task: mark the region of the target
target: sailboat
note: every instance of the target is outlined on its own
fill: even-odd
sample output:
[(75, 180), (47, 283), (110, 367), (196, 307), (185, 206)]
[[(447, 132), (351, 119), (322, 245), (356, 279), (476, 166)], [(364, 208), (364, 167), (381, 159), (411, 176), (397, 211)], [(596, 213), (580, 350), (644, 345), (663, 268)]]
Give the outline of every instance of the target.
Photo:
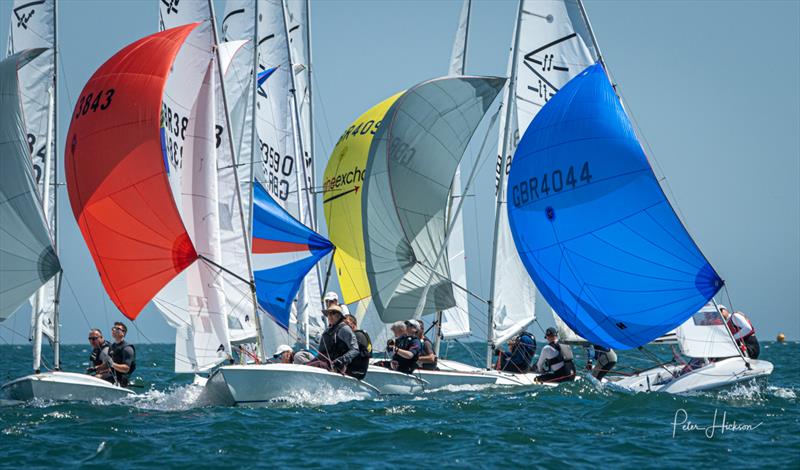
[[(0, 164), (2, 179), (0, 186), (0, 217), (3, 221), (2, 237), (0, 241), (0, 283), (3, 287), (0, 319), (5, 319), (11, 314), (38, 289), (62, 271), (50, 233), (41, 199), (38, 192), (28, 149), (17, 71), (46, 51), (41, 48), (21, 51), (0, 62), (0, 107), (6, 117), (3, 121), (2, 157)], [(34, 374), (13, 380), (3, 385), (2, 390), (10, 399), (21, 400), (41, 399), (50, 400), (64, 400), (117, 399), (131, 392), (94, 377), (56, 370), (41, 372), (37, 369)]]
[[(681, 324), (684, 332), (690, 327), (683, 323), (712, 299), (725, 284), (686, 231), (663, 192), (609, 77), (602, 56), (597, 53), (597, 59), (550, 96), (526, 131), (516, 151), (508, 178), (510, 196), (507, 212), (515, 245), (527, 270), (540, 291), (567, 326), (592, 343), (617, 349), (638, 348)], [(745, 357), (740, 351), (735, 357), (710, 366), (711, 375), (699, 372), (681, 377), (670, 372), (670, 380), (653, 380), (660, 372), (649, 371), (635, 378), (623, 379), (629, 387), (647, 390), (661, 384), (661, 390), (676, 393), (698, 390), (770, 373), (773, 365)], [(580, 1), (576, 6), (595, 51), (599, 50)], [(557, 65), (562, 58), (552, 58)]]

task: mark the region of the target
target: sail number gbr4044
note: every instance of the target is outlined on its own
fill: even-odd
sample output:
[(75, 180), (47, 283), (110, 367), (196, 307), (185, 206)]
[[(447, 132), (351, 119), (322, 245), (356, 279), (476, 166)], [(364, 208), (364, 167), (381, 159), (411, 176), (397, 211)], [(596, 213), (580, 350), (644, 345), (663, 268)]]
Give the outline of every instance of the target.
[(534, 176), (526, 180), (524, 180), (512, 186), (512, 199), (515, 207), (519, 207), (554, 194), (570, 190), (583, 185), (589, 184), (593, 178), (591, 172), (588, 160), (581, 164), (575, 165), (571, 165), (567, 168), (563, 169), (556, 169), (545, 173), (538, 177)]

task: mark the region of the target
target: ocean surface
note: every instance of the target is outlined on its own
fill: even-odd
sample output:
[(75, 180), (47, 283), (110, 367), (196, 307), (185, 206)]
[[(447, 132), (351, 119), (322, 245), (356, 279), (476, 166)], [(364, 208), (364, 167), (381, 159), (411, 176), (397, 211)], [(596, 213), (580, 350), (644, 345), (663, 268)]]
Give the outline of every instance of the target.
[[(0, 402), (0, 468), (89, 467), (139, 468), (146, 467), (327, 467), (333, 464), (371, 468), (462, 468), (496, 468), (509, 465), (544, 467), (566, 466), (623, 468), (668, 467), (800, 468), (800, 344), (764, 342), (761, 357), (774, 363), (775, 370), (768, 380), (690, 396), (659, 394), (626, 394), (599, 388), (587, 380), (550, 388), (468, 388), (424, 393), (418, 396), (355, 400), (333, 395), (291, 400), (273, 407), (255, 408), (206, 406), (198, 401), (199, 388), (191, 384), (192, 376), (173, 374), (172, 345), (137, 345), (137, 396), (118, 403), (81, 404)], [(30, 346), (0, 346), (0, 383), (30, 373)], [(63, 363), (66, 370), (81, 371), (87, 366), (88, 346), (64, 346)], [(652, 362), (639, 351), (620, 352), (620, 362), (635, 367), (649, 366)], [(450, 358), (471, 363), (474, 356), (461, 344), (449, 346)], [(665, 360), (672, 357), (668, 347), (661, 346), (650, 348)], [(721, 426), (724, 418), (728, 429), (715, 428), (712, 437), (699, 428), (715, 424)], [(684, 420), (682, 409), (695, 428), (673, 424)], [(575, 348), (578, 365), (584, 361), (583, 351)]]

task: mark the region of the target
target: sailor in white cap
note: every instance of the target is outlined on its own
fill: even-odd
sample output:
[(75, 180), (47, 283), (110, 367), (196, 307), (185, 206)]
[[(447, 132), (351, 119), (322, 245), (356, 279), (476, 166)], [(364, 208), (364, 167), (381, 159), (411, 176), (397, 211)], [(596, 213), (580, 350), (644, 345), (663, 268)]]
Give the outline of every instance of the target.
[(338, 305), (341, 309), (344, 316), (350, 315), (349, 309), (346, 304), (339, 304), (339, 297), (337, 293), (332, 291), (330, 291), (325, 294), (323, 299), (325, 304), (325, 308), (329, 308), (333, 305)]

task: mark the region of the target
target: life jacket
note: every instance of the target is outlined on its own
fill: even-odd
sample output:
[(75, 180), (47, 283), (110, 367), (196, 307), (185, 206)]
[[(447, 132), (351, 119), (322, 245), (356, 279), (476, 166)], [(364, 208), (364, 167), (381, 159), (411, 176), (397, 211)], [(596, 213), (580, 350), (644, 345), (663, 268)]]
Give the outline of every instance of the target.
[(438, 357), (435, 356), (435, 352), (433, 343), (426, 337), (424, 335), (421, 341), (421, 351), (420, 355), (425, 355), (434, 354), (434, 363), (426, 363), (418, 364), (418, 367), (425, 370), (436, 370), (438, 362)]
[(90, 365), (95, 367), (104, 363), (100, 358), (104, 350), (108, 356), (111, 345), (109, 341), (105, 340), (103, 344), (99, 347), (94, 348), (90, 356)]
[(413, 353), (413, 357), (409, 359), (404, 358), (395, 353), (392, 359), (393, 361), (397, 361), (398, 365), (397, 370), (410, 375), (417, 367), (417, 362), (421, 348), (421, 344), (418, 338), (408, 335), (397, 339), (395, 343), (397, 349), (401, 349), (409, 351)]
[(368, 334), (362, 330), (356, 330), (354, 333), (358, 343), (359, 355), (351, 361), (346, 370), (346, 373), (358, 379), (363, 379), (366, 375), (369, 364), (369, 360), (372, 356), (372, 344)]
[[(733, 318), (735, 314), (731, 314), (727, 322), (727, 325), (731, 333), (734, 337), (741, 329), (733, 322)], [(752, 337), (755, 333), (755, 329), (749, 319), (743, 315), (742, 316), (751, 328), (751, 332), (736, 341), (743, 341), (747, 338)]]
[(337, 324), (325, 330), (321, 336), (318, 350), (322, 358), (331, 363), (340, 357), (346, 354), (349, 350), (349, 345), (344, 342), (339, 340), (338, 335), (339, 330), (347, 325), (341, 319)]
[(562, 344), (561, 343), (547, 343), (556, 351), (557, 355), (550, 359), (545, 360), (545, 364), (552, 372), (554, 366), (563, 363), (563, 367), (553, 372), (558, 373), (564, 375), (571, 375), (575, 373), (574, 359), (572, 351), (570, 347)]
[(133, 351), (133, 359), (131, 362), (129, 371), (125, 373), (113, 370), (113, 374), (117, 383), (123, 387), (127, 387), (129, 382), (129, 377), (132, 375), (136, 368), (135, 353), (135, 346), (123, 340), (122, 344), (117, 343), (111, 344), (110, 353), (112, 360), (116, 363), (124, 363), (124, 350), (129, 346)]

